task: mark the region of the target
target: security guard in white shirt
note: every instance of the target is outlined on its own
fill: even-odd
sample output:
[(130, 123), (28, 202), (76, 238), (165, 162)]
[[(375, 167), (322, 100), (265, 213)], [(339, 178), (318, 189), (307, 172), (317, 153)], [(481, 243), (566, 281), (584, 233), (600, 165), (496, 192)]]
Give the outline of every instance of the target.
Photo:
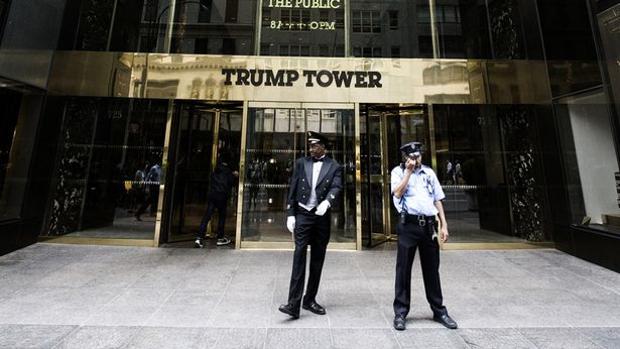
[[(395, 330), (406, 330), (406, 318), (410, 310), (411, 292), (411, 271), (416, 250), (419, 249), (426, 296), (434, 315), (433, 319), (448, 328), (457, 329), (457, 323), (449, 316), (446, 308), (443, 304), (439, 273), (439, 239), (445, 242), (449, 236), (444, 212), (441, 200), (445, 199), (445, 195), (434, 171), (429, 167), (422, 165), (422, 145), (418, 141), (404, 144), (400, 149), (403, 154), (403, 163), (392, 170), (391, 175), (391, 190), (393, 197), (393, 202), (399, 214), (399, 221), (396, 228), (399, 237), (397, 255), (395, 285), (395, 298), (393, 304), (395, 315), (393, 323)], [(435, 215), (439, 216), (441, 229), (438, 236)]]

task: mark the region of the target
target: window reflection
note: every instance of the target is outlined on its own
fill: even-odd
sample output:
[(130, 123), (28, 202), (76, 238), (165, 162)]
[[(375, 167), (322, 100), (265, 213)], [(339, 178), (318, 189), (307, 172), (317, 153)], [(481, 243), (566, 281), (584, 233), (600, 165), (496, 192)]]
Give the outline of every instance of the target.
[(170, 52), (177, 53), (217, 54), (240, 55), (249, 55), (254, 54), (254, 40), (256, 13), (256, 0), (228, 0), (224, 1), (201, 0), (197, 1), (176, 1), (176, 11), (172, 30), (171, 47)]
[[(347, 46), (355, 57), (454, 58), (498, 58), (503, 59), (542, 58), (542, 41), (540, 33), (553, 38), (566, 32), (561, 26), (559, 31), (551, 24), (559, 21), (552, 17), (557, 6), (537, 3), (497, 0), (446, 0), (438, 2), (432, 9), (429, 0), (416, 0), (374, 1), (367, 0), (333, 1), (331, 7), (314, 7), (313, 2), (291, 3), (262, 0), (151, 0), (117, 1), (68, 0), (63, 17), (63, 25), (59, 48), (71, 50), (165, 52), (179, 53), (343, 57)], [(584, 25), (587, 16), (574, 14), (588, 11), (571, 11), (570, 19), (576, 18), (580, 30), (589, 36), (580, 35), (578, 42), (590, 41), (590, 27)], [(553, 56), (555, 46), (567, 45), (564, 41), (546, 40), (545, 44)], [(545, 26), (540, 27), (536, 16), (523, 16), (540, 11)], [(563, 57), (575, 51), (560, 50)], [(570, 23), (562, 18), (561, 23)]]
[[(419, 0), (407, 1), (403, 0), (386, 2), (361, 0), (351, 0), (350, 7), (351, 29), (351, 54), (356, 57), (459, 58), (491, 58), (489, 26), (487, 19), (487, 5), (485, 1), (449, 0), (437, 3), (432, 11), (428, 0)], [(510, 3), (506, 6), (518, 7), (519, 5)]]
[(300, 6), (291, 8), (286, 4), (275, 1), (262, 1), (262, 18), (260, 30), (261, 43), (259, 55), (268, 56), (274, 55), (289, 56), (312, 56), (333, 57), (344, 56), (344, 24), (345, 14), (344, 1), (335, 1), (332, 8), (312, 8)]

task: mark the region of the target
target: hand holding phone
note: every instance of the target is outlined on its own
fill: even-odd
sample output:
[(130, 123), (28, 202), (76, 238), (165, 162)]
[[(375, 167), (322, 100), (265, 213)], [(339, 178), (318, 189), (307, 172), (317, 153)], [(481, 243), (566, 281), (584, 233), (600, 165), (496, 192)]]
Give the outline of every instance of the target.
[(406, 163), (405, 166), (407, 170), (412, 171), (415, 169), (416, 165), (416, 160), (412, 159), (413, 158), (408, 158)]

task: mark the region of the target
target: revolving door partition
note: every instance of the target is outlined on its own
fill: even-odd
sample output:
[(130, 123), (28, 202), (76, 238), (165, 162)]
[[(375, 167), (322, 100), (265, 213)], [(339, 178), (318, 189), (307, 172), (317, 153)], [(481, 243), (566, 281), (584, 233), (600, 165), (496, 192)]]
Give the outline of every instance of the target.
[[(243, 113), (240, 103), (219, 104), (191, 101), (183, 101), (175, 104), (175, 115), (172, 129), (174, 133), (169, 159), (172, 178), (169, 190), (170, 204), (168, 211), (168, 228), (166, 242), (170, 243), (193, 240), (197, 233), (207, 206), (210, 180), (218, 159), (224, 159), (233, 171), (237, 171), (240, 147), (240, 135)], [(230, 236), (235, 235), (236, 179), (227, 203), (225, 233)], [(208, 236), (214, 235), (209, 223), (206, 231)]]
[(292, 238), (286, 227), (286, 204), (290, 179), (293, 173), (294, 164), (297, 159), (308, 155), (307, 148), (307, 131), (317, 131), (327, 136), (329, 141), (327, 154), (341, 164), (343, 188), (337, 203), (331, 208), (331, 238), (330, 247), (340, 249), (354, 249), (359, 248), (360, 183), (357, 162), (359, 158), (359, 137), (356, 133), (356, 112), (353, 104), (275, 103), (249, 102), (247, 110), (247, 116), (243, 131), (244, 137), (241, 156), (240, 175), (241, 179), (238, 203), (237, 248), (293, 248)]

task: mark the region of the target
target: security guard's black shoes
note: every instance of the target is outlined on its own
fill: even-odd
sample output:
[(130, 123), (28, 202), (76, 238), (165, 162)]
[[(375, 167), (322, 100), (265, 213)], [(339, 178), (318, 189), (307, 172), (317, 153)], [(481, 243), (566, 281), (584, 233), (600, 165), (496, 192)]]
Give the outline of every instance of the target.
[(306, 303), (302, 305), (303, 309), (307, 310), (315, 314), (320, 315), (325, 315), (326, 313), (326, 309), (314, 301)]
[(394, 329), (399, 330), (397, 331), (402, 331), (406, 329), (406, 321), (404, 316), (400, 315), (396, 315), (393, 322)]
[(284, 304), (279, 307), (279, 311), (288, 315), (292, 317), (292, 319), (298, 319), (299, 317), (299, 308), (296, 309), (295, 307), (290, 304)]
[(438, 315), (434, 315), (433, 320), (441, 324), (447, 328), (450, 329), (457, 329), (458, 327), (457, 323), (447, 314), (442, 314)]

